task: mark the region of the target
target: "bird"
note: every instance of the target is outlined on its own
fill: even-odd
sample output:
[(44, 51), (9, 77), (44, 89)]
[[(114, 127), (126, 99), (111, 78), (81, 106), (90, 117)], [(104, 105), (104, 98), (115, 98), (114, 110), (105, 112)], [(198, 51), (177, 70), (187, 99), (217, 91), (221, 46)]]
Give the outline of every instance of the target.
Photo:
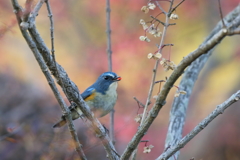
[[(83, 99), (98, 118), (102, 117), (106, 115), (111, 111), (112, 111), (117, 100), (117, 89), (118, 83), (121, 79), (122, 78), (115, 73), (113, 72), (103, 72), (98, 78), (94, 84), (93, 84), (84, 91), (81, 95)], [(72, 118), (74, 120), (84, 116), (79, 107), (74, 106), (70, 106), (69, 108), (71, 112)], [(60, 121), (56, 123), (53, 127), (53, 128), (57, 128), (61, 127), (67, 123), (66, 120), (65, 116), (62, 116)]]

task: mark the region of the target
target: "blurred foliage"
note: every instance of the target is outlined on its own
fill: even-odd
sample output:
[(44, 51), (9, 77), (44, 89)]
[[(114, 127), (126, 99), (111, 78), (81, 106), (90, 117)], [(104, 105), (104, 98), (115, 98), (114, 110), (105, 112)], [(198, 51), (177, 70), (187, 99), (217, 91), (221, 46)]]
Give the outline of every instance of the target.
[[(21, 34), (17, 25), (10, 1), (0, 1), (0, 123), (0, 156), (2, 160), (23, 159), (29, 160), (36, 159), (46, 160), (51, 159), (61, 159), (65, 160), (78, 159), (73, 146), (67, 127), (54, 131), (51, 126), (57, 121), (61, 114), (60, 108), (56, 102), (51, 91), (32, 54)], [(140, 11), (142, 6), (146, 5), (147, 1), (131, 0), (133, 1), (124, 0), (120, 1), (112, 0), (111, 5), (112, 48), (113, 52), (113, 71), (117, 72), (122, 78), (118, 89), (119, 97), (115, 109), (116, 148), (121, 153), (137, 130), (138, 124), (134, 123), (134, 118), (137, 114), (138, 106), (132, 97), (134, 96), (144, 103), (148, 93), (154, 60), (147, 59), (147, 54), (155, 52), (160, 40), (151, 38), (151, 43), (140, 42), (138, 37), (145, 34), (139, 23), (139, 19), (150, 20), (148, 15), (157, 15), (159, 11), (152, 11), (146, 15)], [(55, 28), (55, 39), (56, 59), (66, 70), (71, 78), (82, 91), (92, 84), (101, 73), (107, 70), (105, 11), (105, 1), (97, 1), (50, 0), (54, 16)], [(190, 101), (188, 115), (184, 131), (184, 136), (188, 132), (214, 109), (216, 105), (221, 103), (233, 93), (240, 88), (239, 77), (240, 60), (239, 35), (225, 39), (217, 48), (202, 72), (196, 84)], [(164, 48), (163, 55), (166, 59), (171, 52), (171, 58), (177, 65), (183, 57), (195, 50), (220, 19), (217, 1), (210, 0), (208, 1), (185, 1), (176, 12), (180, 19), (176, 21), (177, 25), (169, 28), (165, 42), (175, 44), (171, 47)], [(240, 159), (239, 150), (239, 111), (239, 104), (235, 104), (211, 124), (182, 150), (181, 159), (189, 159), (193, 156), (197, 159), (208, 159), (229, 160)], [(142, 154), (145, 144), (140, 144), (138, 159), (155, 159), (163, 150), (168, 123), (169, 113), (175, 89), (172, 89), (166, 104), (148, 132), (143, 139), (149, 141), (147, 145), (154, 145), (150, 154)], [(80, 119), (75, 122), (80, 140), (89, 159), (106, 159), (105, 154), (100, 142)], [(46, 6), (43, 6), (38, 15), (36, 24), (46, 44), (50, 47), (49, 20), (47, 16)], [(238, 5), (238, 0), (226, 0), (221, 2), (224, 16)], [(171, 72), (164, 72), (163, 68), (159, 67), (157, 80), (164, 80)], [(108, 116), (100, 119), (108, 128)], [(160, 2), (165, 9), (168, 2)], [(155, 94), (159, 91), (157, 86), (153, 93)], [(25, 0), (19, 0), (23, 6)]]

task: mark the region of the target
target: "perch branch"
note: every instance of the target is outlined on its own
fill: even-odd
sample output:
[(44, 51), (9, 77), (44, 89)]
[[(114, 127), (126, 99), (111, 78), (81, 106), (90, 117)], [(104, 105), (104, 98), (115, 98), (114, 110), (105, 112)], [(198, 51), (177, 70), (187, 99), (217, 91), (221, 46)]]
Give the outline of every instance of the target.
[(63, 111), (67, 116), (66, 120), (67, 120), (69, 125), (69, 129), (75, 144), (77, 153), (79, 154), (80, 158), (86, 160), (86, 158), (82, 149), (82, 148), (81, 144), (80, 144), (76, 133), (72, 122), (72, 118), (70, 112), (67, 107), (67, 106), (61, 96), (50, 73), (42, 57), (37, 48), (35, 43), (31, 38), (26, 30), (21, 28), (20, 23), (21, 25), (22, 21), (19, 15), (21, 15), (22, 10), (20, 6), (16, 0), (12, 0), (12, 2), (16, 16), (19, 26), (23, 36), (27, 42), (35, 57), (37, 61), (51, 88), (53, 92), (55, 97), (60, 105)]
[[(94, 130), (96, 134), (100, 139), (107, 153), (107, 156), (112, 160), (119, 159), (119, 157), (113, 145), (104, 128), (99, 121), (95, 118), (93, 116), (89, 108), (85, 102), (82, 98), (77, 87), (74, 82), (72, 82), (63, 68), (57, 63), (56, 64), (57, 67), (59, 72), (59, 77), (58, 77), (52, 56), (50, 54), (49, 50), (38, 32), (35, 25), (35, 18), (31, 18), (29, 22), (27, 23), (32, 24), (32, 26), (28, 28), (28, 30), (32, 38), (32, 39), (35, 43), (37, 48), (51, 72), (57, 80), (57, 82), (62, 88), (66, 88), (65, 92), (64, 92), (70, 102), (74, 102), (81, 110), (89, 121), (91, 126)], [(16, 6), (14, 2), (17, 2), (14, 0), (11, 1), (14, 3), (13, 6)], [(18, 18), (20, 14), (16, 13)], [(40, 4), (42, 0), (40, 0), (38, 4)], [(16, 9), (13, 10), (16, 12)], [(58, 79), (62, 79), (61, 81)]]

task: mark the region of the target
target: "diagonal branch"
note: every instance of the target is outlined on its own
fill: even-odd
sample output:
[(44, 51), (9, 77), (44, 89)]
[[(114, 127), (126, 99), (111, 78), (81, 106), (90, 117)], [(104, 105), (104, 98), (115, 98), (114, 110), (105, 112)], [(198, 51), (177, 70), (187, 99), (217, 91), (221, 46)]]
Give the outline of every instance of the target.
[(192, 139), (201, 131), (213, 120), (219, 115), (223, 113), (225, 109), (226, 109), (234, 103), (238, 101), (240, 98), (240, 90), (239, 90), (223, 103), (217, 106), (215, 110), (207, 117), (202, 121), (188, 134), (178, 142), (175, 146), (170, 148), (156, 159), (159, 160), (166, 160), (176, 152), (182, 148)]
[[(100, 139), (107, 153), (109, 158), (112, 160), (119, 159), (118, 155), (109, 137), (108, 136), (106, 131), (99, 121), (95, 118), (93, 116), (89, 108), (85, 102), (82, 98), (78, 89), (75, 83), (71, 81), (66, 72), (57, 62), (56, 65), (59, 71), (59, 75), (57, 74), (57, 70), (54, 64), (54, 62), (49, 50), (40, 35), (36, 28), (35, 23), (35, 18), (30, 18), (28, 22), (28, 27), (31, 23), (30, 29), (29, 27), (28, 30), (30, 34), (32, 39), (35, 43), (37, 48), (48, 67), (51, 72), (56, 79), (58, 84), (63, 88), (66, 88), (66, 90), (63, 90), (65, 94), (70, 102), (74, 102), (81, 110), (89, 121), (91, 126), (94, 130), (96, 134)], [(12, 0), (15, 12), (16, 12), (15, 5), (17, 1), (16, 0)], [(40, 0), (36, 7), (41, 8), (40, 6), (42, 5), (42, 1)], [(17, 13), (16, 13), (18, 17), (21, 14)], [(21, 21), (18, 22), (21, 23)]]
[[(179, 64), (170, 76), (164, 85), (159, 95), (158, 96), (156, 101), (153, 107), (150, 111), (146, 118), (146, 119), (140, 127), (139, 129), (130, 142), (122, 155), (121, 159), (128, 159), (131, 153), (137, 146), (141, 140), (141, 139), (146, 133), (150, 126), (157, 116), (160, 110), (166, 102), (166, 98), (170, 90), (176, 81), (183, 73), (186, 68), (194, 61), (199, 57), (204, 54), (205, 54), (210, 50), (212, 49), (224, 39), (228, 34), (228, 30), (226, 29), (221, 29), (221, 30), (214, 34), (206, 43), (202, 44), (194, 51), (185, 57)], [(240, 24), (240, 16), (237, 17), (237, 18), (233, 20), (231, 24), (227, 27), (238, 27)]]
[[(179, 97), (174, 98), (174, 99), (170, 113), (170, 117), (168, 131), (166, 138), (165, 147), (165, 149), (175, 145), (182, 137), (182, 131), (184, 126), (186, 114), (186, 112), (188, 105), (190, 96), (192, 92), (192, 90), (200, 72), (206, 62), (212, 53), (214, 49), (215, 48), (213, 48), (193, 62), (185, 71), (179, 86), (182, 90), (186, 91), (187, 93), (186, 95), (182, 95), (180, 99)], [(232, 23), (235, 18), (240, 14), (240, 6), (239, 6), (230, 13), (224, 18), (224, 20), (228, 26)], [(223, 25), (222, 21), (220, 21), (206, 39), (203, 43), (205, 43), (214, 36), (216, 32), (220, 32), (219, 31), (223, 26)], [(178, 158), (180, 152), (176, 152), (169, 160), (173, 160)], [(228, 36), (231, 32), (231, 30), (228, 30)]]
[[(66, 116), (66, 121), (67, 119), (69, 129), (75, 144), (77, 153), (78, 153), (80, 158), (84, 160), (86, 160), (86, 156), (85, 156), (80, 143), (77, 136), (72, 120), (72, 117), (68, 108), (60, 94), (50, 73), (47, 66), (44, 61), (36, 46), (35, 42), (33, 41), (26, 30), (21, 27), (20, 27), (23, 37), (24, 37), (33, 53), (37, 61), (51, 88), (55, 96), (63, 111)], [(12, 2), (16, 16), (19, 26), (22, 22), (19, 15), (21, 15), (22, 10), (20, 6), (17, 1), (13, 0), (12, 1)]]

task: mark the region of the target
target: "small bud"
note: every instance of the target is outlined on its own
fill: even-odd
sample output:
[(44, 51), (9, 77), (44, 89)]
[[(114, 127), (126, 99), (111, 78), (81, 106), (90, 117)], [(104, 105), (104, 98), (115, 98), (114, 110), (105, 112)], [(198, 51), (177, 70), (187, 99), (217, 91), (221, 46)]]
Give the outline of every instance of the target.
[(187, 94), (187, 92), (182, 90), (179, 91), (180, 94), (185, 94), (183, 95)]
[(162, 58), (162, 60), (160, 62), (161, 65), (164, 65), (165, 64), (167, 60), (164, 58)]
[(148, 3), (148, 8), (152, 10), (154, 10), (156, 7), (157, 6), (153, 3)]
[(146, 37), (145, 41), (148, 42), (150, 42), (150, 39)]
[(146, 36), (141, 36), (139, 37), (140, 41), (145, 41)]
[(179, 19), (178, 15), (176, 14), (171, 14), (170, 19), (175, 20)]
[(185, 94), (183, 95), (187, 94), (187, 92), (183, 90), (177, 90), (176, 95), (175, 93), (175, 97), (179, 97), (180, 95), (181, 94)]
[(148, 25), (144, 24), (142, 25), (144, 30), (148, 29), (149, 28)]
[(162, 54), (158, 52), (159, 53), (157, 53), (153, 56), (157, 59), (160, 59), (162, 56)]
[(142, 12), (147, 13), (149, 12), (149, 8), (147, 6), (143, 6), (141, 9)]
[(160, 37), (162, 34), (162, 32), (158, 31), (156, 31), (158, 32), (154, 34), (154, 37)]
[(177, 91), (174, 96), (175, 97), (179, 97), (180, 93)]
[(143, 114), (138, 114), (135, 118), (134, 120), (138, 123), (140, 123), (142, 119)]
[(144, 147), (144, 149), (143, 153), (150, 153), (152, 148), (155, 147), (153, 145), (149, 145), (149, 146)]
[(155, 56), (151, 53), (149, 53), (147, 57), (149, 58), (147, 59), (151, 59)]
[(147, 38), (147, 36), (141, 36), (139, 37), (140, 41), (143, 41), (150, 42), (150, 40), (151, 39)]
[(145, 25), (145, 21), (142, 19), (140, 19), (140, 24)]

